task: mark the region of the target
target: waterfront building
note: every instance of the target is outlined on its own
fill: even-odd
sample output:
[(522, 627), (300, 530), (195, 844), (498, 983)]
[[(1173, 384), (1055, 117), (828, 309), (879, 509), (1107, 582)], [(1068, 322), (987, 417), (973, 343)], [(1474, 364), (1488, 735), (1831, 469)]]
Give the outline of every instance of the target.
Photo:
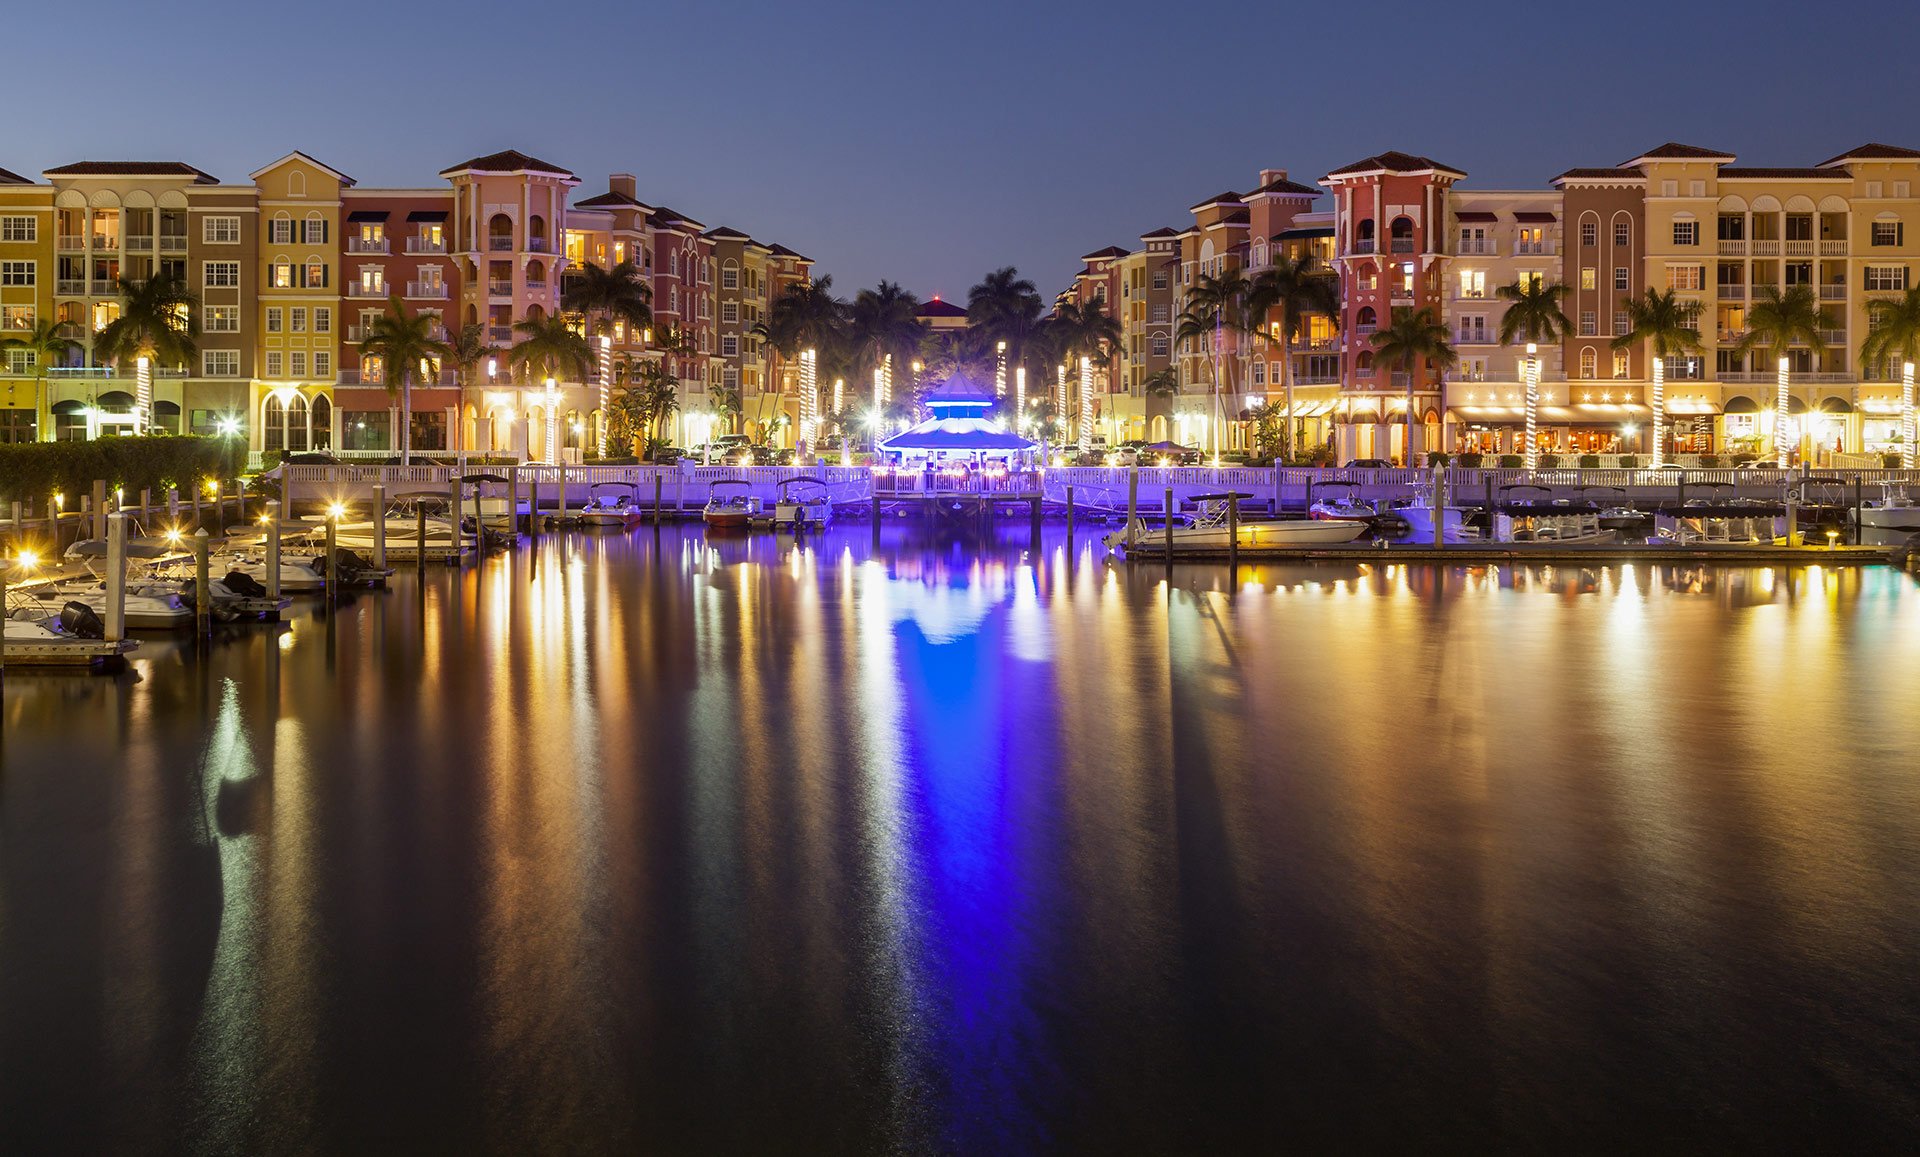
[[(333, 446), (334, 376), (339, 365), (339, 322), (343, 289), (349, 301), (370, 301), (384, 309), (385, 296), (366, 297), (359, 282), (340, 284), (342, 194), (353, 186), (353, 179), (297, 150), (250, 174), (258, 193), (256, 293), (251, 307), (259, 344), (252, 368), (252, 431), (255, 450), (298, 452)], [(203, 331), (231, 295), (240, 298), (227, 284), (229, 262), (223, 256), (201, 263), (200, 289)], [(371, 420), (371, 406), (355, 410), (355, 422)], [(415, 442), (421, 449), (444, 447), (444, 439)]]
[[(5, 169), (0, 169), (0, 339), (25, 339), (54, 317), (54, 196), (52, 188)], [(36, 356), (28, 350), (8, 349), (1, 355), (0, 378), (0, 442), (38, 441), (52, 428), (51, 401), (41, 384), (43, 367), (36, 365)]]
[[(403, 316), (431, 318), (430, 337), (451, 344), (460, 330), (448, 311), (468, 298), (461, 263), (452, 250), (454, 195), (449, 187), (414, 189), (345, 187), (341, 193), (345, 235), (341, 243), (345, 340), (340, 344), (334, 410), (336, 426), (327, 445), (355, 452), (395, 451), (401, 402), (388, 387), (397, 385), (390, 368), (360, 355), (360, 347), (397, 298)], [(485, 399), (486, 365), (475, 366), (479, 382), (463, 382), (461, 367), (450, 363), (415, 374), (411, 390), (413, 448), (525, 453), (525, 423), (515, 420), (510, 402), (497, 422)], [(505, 373), (504, 355), (495, 354), (496, 373)], [(262, 448), (274, 448), (270, 422)]]

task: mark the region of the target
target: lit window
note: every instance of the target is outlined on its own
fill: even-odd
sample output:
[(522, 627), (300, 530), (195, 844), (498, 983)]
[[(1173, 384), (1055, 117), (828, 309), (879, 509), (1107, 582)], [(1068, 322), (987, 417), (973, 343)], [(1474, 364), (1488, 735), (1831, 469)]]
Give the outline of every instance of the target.
[(1585, 290), (1595, 290), (1597, 286), (1597, 271), (1595, 267), (1582, 267), (1580, 273), (1580, 289)]

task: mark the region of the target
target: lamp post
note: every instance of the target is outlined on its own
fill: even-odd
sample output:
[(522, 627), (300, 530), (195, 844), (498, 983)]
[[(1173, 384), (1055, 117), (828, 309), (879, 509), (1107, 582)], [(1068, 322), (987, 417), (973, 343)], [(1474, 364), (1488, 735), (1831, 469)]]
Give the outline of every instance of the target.
[(1529, 342), (1526, 347), (1527, 357), (1525, 382), (1526, 396), (1524, 466), (1528, 472), (1535, 471), (1538, 462), (1537, 425), (1539, 402), (1539, 384), (1540, 370), (1537, 343)]
[(1652, 362), (1652, 391), (1650, 401), (1652, 416), (1652, 465), (1655, 470), (1664, 467), (1664, 359), (1656, 354)]

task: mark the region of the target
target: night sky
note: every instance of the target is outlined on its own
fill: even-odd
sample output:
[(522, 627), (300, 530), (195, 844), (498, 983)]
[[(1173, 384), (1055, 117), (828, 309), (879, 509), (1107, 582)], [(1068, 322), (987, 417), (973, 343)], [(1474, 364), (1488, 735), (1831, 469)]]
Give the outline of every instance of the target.
[[(1189, 204), (1226, 189), (1246, 191), (1263, 165), (1311, 182), (1331, 167), (1392, 147), (1429, 155), (1467, 171), (1471, 187), (1540, 187), (1567, 166), (1613, 164), (1669, 138), (1729, 150), (1747, 164), (1809, 165), (1866, 140), (1920, 146), (1912, 57), (1920, 11), (1910, 0), (1868, 0), (1831, 6), (1761, 0), (1739, 6), (1650, 0), (1581, 4), (1004, 3), (901, 4), (774, 0), (657, 4), (580, 0), (564, 4), (359, 2), (296, 7), (221, 0), (166, 7), (102, 0), (80, 10), (32, 0), (9, 19), (10, 56), (0, 81), (12, 114), (0, 139), (0, 166), (27, 173), (79, 158), (180, 158), (231, 181), (297, 147), (371, 185), (432, 185), (441, 166), (513, 146), (578, 172), (583, 196), (604, 190), (608, 171), (636, 172), (642, 199), (800, 249), (845, 292), (889, 277), (926, 296), (960, 297), (985, 269), (1015, 263), (1051, 291), (1072, 275), (1079, 254), (1187, 220)], [(91, 55), (76, 42), (91, 29), (107, 37)]]

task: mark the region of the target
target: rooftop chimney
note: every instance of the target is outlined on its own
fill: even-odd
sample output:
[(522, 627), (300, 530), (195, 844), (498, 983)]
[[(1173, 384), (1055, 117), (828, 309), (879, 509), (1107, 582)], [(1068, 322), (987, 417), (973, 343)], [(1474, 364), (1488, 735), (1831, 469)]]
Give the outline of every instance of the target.
[(611, 192), (637, 199), (637, 180), (633, 174), (623, 173), (610, 174), (609, 183), (609, 188)]
[(1263, 187), (1275, 181), (1287, 179), (1287, 169), (1261, 169), (1259, 177), (1259, 185)]

